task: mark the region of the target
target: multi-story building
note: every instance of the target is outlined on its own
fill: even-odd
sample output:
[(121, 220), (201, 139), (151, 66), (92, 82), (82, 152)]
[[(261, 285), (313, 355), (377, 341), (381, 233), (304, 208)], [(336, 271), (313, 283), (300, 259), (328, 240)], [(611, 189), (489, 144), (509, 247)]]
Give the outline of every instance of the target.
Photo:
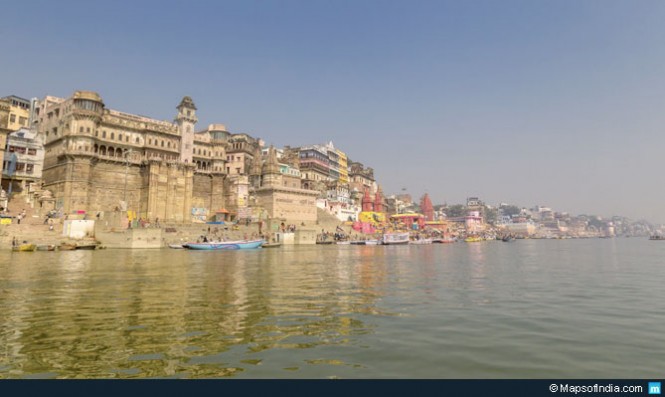
[(345, 184), (349, 184), (348, 161), (348, 159), (345, 153), (338, 149), (337, 150), (338, 159), (339, 165), (339, 179), (340, 183)]
[(44, 151), (42, 137), (34, 131), (26, 128), (22, 128), (17, 131), (12, 132), (8, 135), (6, 147), (4, 153), (4, 159), (2, 167), (2, 188), (9, 193), (19, 193), (25, 190), (30, 183), (38, 182), (41, 178), (44, 155)]
[(300, 168), (303, 178), (303, 187), (307, 189), (314, 189), (320, 186), (325, 186), (324, 183), (330, 180), (330, 166), (327, 148), (321, 145), (313, 145), (299, 148), (299, 158)]
[(195, 132), (197, 108), (191, 98), (185, 96), (178, 106), (175, 120), (171, 122), (158, 120), (108, 109), (97, 92), (77, 91), (68, 99), (48, 97), (38, 102), (36, 128), (46, 141), (43, 176), (44, 188), (52, 191), (56, 207), (67, 213), (73, 211), (126, 211), (132, 216), (178, 222), (207, 221), (216, 213), (230, 214), (231, 219), (253, 217), (250, 206), (261, 205), (268, 209), (268, 216), (282, 217), (294, 221), (310, 221), (316, 217), (315, 203), (310, 198), (318, 194), (301, 189), (299, 170), (288, 165), (265, 167), (261, 154), (263, 141), (244, 134), (231, 134), (223, 124), (213, 124), (204, 130)]
[(371, 194), (376, 194), (377, 186), (374, 176), (374, 172), (372, 168), (366, 167), (360, 162), (355, 162), (348, 160), (348, 169), (350, 189), (353, 192), (363, 194), (366, 188), (370, 191)]
[(97, 92), (77, 91), (69, 99), (46, 97), (37, 107), (36, 127), (44, 137), (45, 154), (43, 175), (44, 187), (53, 193), (57, 207), (66, 212), (78, 210), (97, 211), (129, 210), (144, 218), (178, 221), (190, 221), (195, 208), (205, 207), (209, 209), (222, 207), (225, 176), (222, 158), (211, 161), (216, 147), (213, 138), (205, 138), (193, 132), (197, 120), (196, 107), (190, 97), (185, 97), (177, 107), (178, 112), (174, 122), (167, 122), (108, 109)]
[(31, 103), (31, 101), (14, 95), (1, 98), (8, 103), (10, 107), (7, 123), (7, 128), (12, 131), (16, 131), (20, 129), (29, 127)]

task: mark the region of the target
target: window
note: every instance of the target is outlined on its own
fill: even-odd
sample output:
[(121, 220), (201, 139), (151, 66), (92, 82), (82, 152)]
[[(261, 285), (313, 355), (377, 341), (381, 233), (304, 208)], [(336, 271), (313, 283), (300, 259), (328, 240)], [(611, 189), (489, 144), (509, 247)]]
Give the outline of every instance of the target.
[(79, 132), (82, 133), (84, 132), (84, 127), (81, 126), (79, 129)]
[(110, 136), (110, 139), (113, 140), (115, 139), (115, 135), (113, 131)]
[(99, 135), (99, 131), (97, 130), (95, 130), (95, 136), (98, 136)]
[(106, 138), (106, 132), (105, 129), (102, 133), (102, 138)]
[(129, 135), (127, 135), (125, 141), (128, 142), (129, 142)]
[(148, 143), (150, 145), (152, 145), (152, 140), (153, 139), (149, 138)]
[(32, 148), (28, 148), (27, 154), (30, 155), (36, 155), (36, 149)]
[(13, 123), (16, 121), (16, 115), (14, 114), (10, 114), (10, 122)]
[(19, 124), (23, 126), (27, 126), (28, 122), (27, 124), (27, 118), (25, 117), (19, 117)]
[(137, 136), (135, 139), (135, 143), (138, 144), (139, 143), (139, 139)]
[(89, 133), (91, 132), (91, 130), (88, 126), (88, 128), (86, 128), (86, 132)]
[(187, 110), (187, 116), (191, 116), (191, 111), (189, 110)]
[(164, 142), (162, 139), (161, 143), (161, 147), (164, 147)]
[(34, 169), (34, 164), (26, 164), (26, 173), (32, 174)]
[(121, 141), (122, 141), (123, 137), (124, 136), (120, 133), (118, 136), (118, 140)]

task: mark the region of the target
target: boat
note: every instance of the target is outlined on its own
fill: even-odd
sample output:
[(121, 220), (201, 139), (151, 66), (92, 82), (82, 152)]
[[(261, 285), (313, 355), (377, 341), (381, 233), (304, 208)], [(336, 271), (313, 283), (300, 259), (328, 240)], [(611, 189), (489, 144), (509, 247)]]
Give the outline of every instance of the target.
[(336, 245), (350, 245), (351, 243), (351, 242), (347, 240), (348, 241), (337, 241)]
[(94, 241), (90, 242), (81, 242), (73, 243), (65, 242), (61, 243), (58, 247), (59, 250), (95, 250), (99, 246), (99, 242)]
[(424, 239), (422, 239), (409, 241), (409, 244), (418, 245), (432, 244), (434, 240), (427, 238)]
[(665, 240), (665, 236), (659, 235), (653, 235), (649, 237), (649, 240)]
[(58, 248), (58, 250), (62, 251), (69, 250), (75, 250), (76, 248), (76, 244), (66, 243), (61, 243), (61, 244)]
[(186, 248), (182, 245), (184, 244), (175, 243), (173, 244), (168, 244), (168, 247), (172, 249), (183, 249)]
[(409, 242), (409, 235), (408, 231), (403, 233), (385, 233), (381, 242), (385, 245), (389, 245), (408, 244)]
[(183, 245), (186, 249), (201, 250), (228, 250), (249, 249), (260, 248), (265, 242), (265, 240), (261, 239), (259, 240), (246, 240), (228, 241), (197, 243), (188, 243)]
[(276, 248), (281, 246), (283, 244), (280, 242), (274, 242), (270, 243), (266, 242), (262, 244), (263, 249), (264, 248)]
[(456, 239), (454, 238), (438, 238), (436, 239), (432, 239), (432, 243), (452, 243), (456, 242)]
[(366, 245), (366, 241), (364, 240), (353, 240), (355, 241), (350, 241), (350, 244), (353, 245)]
[(366, 240), (365, 243), (365, 245), (379, 245), (383, 242), (380, 240)]
[(468, 242), (478, 242), (483, 241), (482, 238), (478, 237), (468, 237), (463, 241)]
[(19, 252), (31, 252), (35, 251), (37, 246), (35, 244), (31, 244), (23, 243), (25, 244), (21, 244), (12, 247), (12, 251)]
[(94, 242), (90, 243), (78, 243), (75, 245), (75, 249), (78, 250), (95, 250), (99, 244), (97, 242)]
[(51, 244), (47, 245), (37, 245), (36, 250), (39, 251), (55, 251), (56, 247), (55, 245)]
[(316, 243), (317, 244), (329, 245), (334, 243), (334, 241), (332, 240), (317, 240)]
[(514, 238), (510, 236), (505, 236), (500, 240), (504, 242), (509, 242), (514, 241)]

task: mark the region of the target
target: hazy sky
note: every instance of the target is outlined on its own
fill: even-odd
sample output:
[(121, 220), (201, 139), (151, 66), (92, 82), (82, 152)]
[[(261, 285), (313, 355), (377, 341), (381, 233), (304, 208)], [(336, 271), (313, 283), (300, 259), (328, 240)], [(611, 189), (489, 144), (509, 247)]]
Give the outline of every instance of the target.
[(23, 97), (68, 96), (80, 89), (98, 91), (109, 108), (172, 121), (182, 95), (191, 95), (199, 110), (199, 130), (211, 123), (225, 123), (231, 132), (245, 132), (278, 146), (332, 142), (354, 159), (374, 168), (385, 193), (399, 193), (403, 187), (416, 198), (428, 191), (434, 203), (462, 203), (467, 196), (478, 196), (491, 204), (508, 202), (523, 206), (546, 205), (556, 210), (609, 216), (618, 214), (665, 223), (665, 133), (665, 1), (613, 1), (495, 1), (316, 1), (46, 1), (11, 2), (2, 6), (0, 81), (0, 95), (16, 94)]

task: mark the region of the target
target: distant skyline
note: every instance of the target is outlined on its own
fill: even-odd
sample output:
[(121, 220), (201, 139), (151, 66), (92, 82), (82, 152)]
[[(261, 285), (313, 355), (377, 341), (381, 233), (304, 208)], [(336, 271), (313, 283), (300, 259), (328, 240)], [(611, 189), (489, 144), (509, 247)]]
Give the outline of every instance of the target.
[(400, 194), (404, 187), (416, 200), (427, 191), (435, 204), (464, 202), (467, 196), (477, 196), (492, 206), (504, 202), (529, 207), (541, 205), (576, 214), (619, 215), (665, 223), (665, 186), (662, 182), (665, 141), (665, 1), (622, 1), (400, 1), (135, 1), (137, 2), (39, 1), (7, 3), (0, 28), (3, 43), (0, 96), (42, 97), (46, 95), (68, 97), (76, 90), (98, 91), (108, 108), (171, 121), (181, 97), (189, 94), (198, 106), (199, 130), (213, 123), (223, 123), (234, 133), (246, 132), (278, 147), (332, 142), (352, 159), (372, 167), (386, 194)]

